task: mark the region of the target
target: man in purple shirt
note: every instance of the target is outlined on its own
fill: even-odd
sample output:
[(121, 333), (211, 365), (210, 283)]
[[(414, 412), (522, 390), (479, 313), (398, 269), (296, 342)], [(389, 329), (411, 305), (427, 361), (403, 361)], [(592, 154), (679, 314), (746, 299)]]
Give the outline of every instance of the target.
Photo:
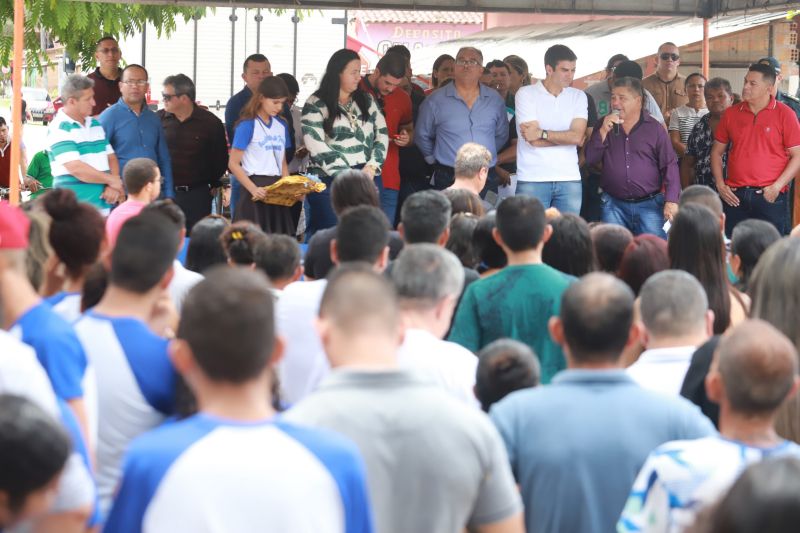
[(641, 80), (625, 77), (614, 81), (611, 102), (612, 112), (605, 117), (601, 126), (595, 129), (585, 149), (587, 164), (604, 163), (600, 183), (602, 190), (602, 222), (619, 224), (626, 227), (636, 235), (646, 233), (666, 238), (663, 227), (665, 220), (671, 221), (677, 210), (677, 204), (681, 189), (676, 156), (663, 125), (642, 109), (643, 95)]

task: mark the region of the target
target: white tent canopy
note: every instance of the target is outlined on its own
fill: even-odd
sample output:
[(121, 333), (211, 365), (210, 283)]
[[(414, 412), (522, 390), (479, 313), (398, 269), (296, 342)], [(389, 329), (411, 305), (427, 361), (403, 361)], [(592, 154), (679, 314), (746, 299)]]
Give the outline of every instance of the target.
[(711, 17), (743, 10), (755, 11), (759, 9), (796, 6), (796, 1), (783, 2), (770, 0), (284, 0), (143, 0), (104, 0), (113, 2), (162, 4), (195, 6), (265, 7), (291, 9), (383, 9), (493, 12), (525, 12), (548, 13), (682, 16)]
[[(633, 59), (654, 53), (662, 42), (670, 41), (680, 46), (701, 41), (703, 34), (703, 19), (691, 17), (647, 17), (591, 20), (583, 22), (551, 23), (495, 28), (458, 39), (444, 42), (416, 51), (412, 58), (414, 72), (428, 72), (436, 57), (445, 53), (454, 55), (461, 46), (475, 46), (481, 50), (486, 61), (502, 58), (514, 53), (526, 60), (534, 77), (544, 77), (543, 56), (548, 47), (558, 43), (568, 45), (578, 56), (576, 78), (603, 70), (609, 57), (616, 53), (622, 53)], [(716, 37), (743, 30), (785, 17), (785, 11), (711, 19), (710, 25), (710, 38)]]

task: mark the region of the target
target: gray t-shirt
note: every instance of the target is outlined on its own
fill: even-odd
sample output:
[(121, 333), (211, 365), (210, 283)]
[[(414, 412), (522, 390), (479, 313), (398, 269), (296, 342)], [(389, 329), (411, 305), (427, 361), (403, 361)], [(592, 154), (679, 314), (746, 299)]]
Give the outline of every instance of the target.
[(293, 422), (335, 430), (353, 440), (361, 451), (367, 467), (368, 483), (377, 531), (382, 533), (403, 532), (457, 532), (466, 527), (492, 523), (507, 519), (522, 510), (521, 499), (514, 481), (502, 440), (486, 415), (452, 399), (433, 383), (410, 371), (403, 370), (374, 372), (340, 369), (332, 372), (317, 390), (286, 413), (285, 417)]

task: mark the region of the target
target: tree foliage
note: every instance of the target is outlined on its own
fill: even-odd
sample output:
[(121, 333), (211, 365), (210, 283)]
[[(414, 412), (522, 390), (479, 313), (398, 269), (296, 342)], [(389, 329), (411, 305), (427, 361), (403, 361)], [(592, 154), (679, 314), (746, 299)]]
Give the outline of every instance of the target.
[[(44, 31), (49, 39), (65, 46), (70, 57), (85, 66), (94, 66), (95, 43), (103, 36), (110, 35), (118, 39), (141, 33), (146, 24), (154, 28), (158, 36), (171, 34), (176, 28), (176, 19), (188, 21), (194, 16), (202, 17), (206, 13), (206, 8), (193, 8), (157, 5), (121, 4), (59, 0), (24, 0), (26, 12), (24, 31), (26, 62), (33, 67), (40, 65), (44, 59), (39, 31)], [(13, 16), (14, 0), (0, 0), (0, 23), (4, 29), (0, 37), (0, 64), (9, 65), (13, 52)]]

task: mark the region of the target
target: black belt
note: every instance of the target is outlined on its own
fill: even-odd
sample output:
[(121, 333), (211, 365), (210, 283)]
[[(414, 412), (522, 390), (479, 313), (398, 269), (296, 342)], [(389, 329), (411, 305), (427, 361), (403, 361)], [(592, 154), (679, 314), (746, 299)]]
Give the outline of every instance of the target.
[(199, 184), (195, 185), (188, 185), (174, 186), (174, 190), (177, 192), (188, 192), (195, 189), (200, 188), (204, 188), (208, 189), (210, 188), (209, 184)]
[(764, 187), (754, 186), (741, 186), (737, 187), (732, 187), (732, 190), (736, 191), (737, 190), (746, 190), (759, 191), (763, 191)]
[(640, 203), (645, 201), (650, 200), (661, 194), (661, 191), (658, 191), (642, 197), (636, 198), (631, 198), (619, 199), (622, 201), (632, 203)]

